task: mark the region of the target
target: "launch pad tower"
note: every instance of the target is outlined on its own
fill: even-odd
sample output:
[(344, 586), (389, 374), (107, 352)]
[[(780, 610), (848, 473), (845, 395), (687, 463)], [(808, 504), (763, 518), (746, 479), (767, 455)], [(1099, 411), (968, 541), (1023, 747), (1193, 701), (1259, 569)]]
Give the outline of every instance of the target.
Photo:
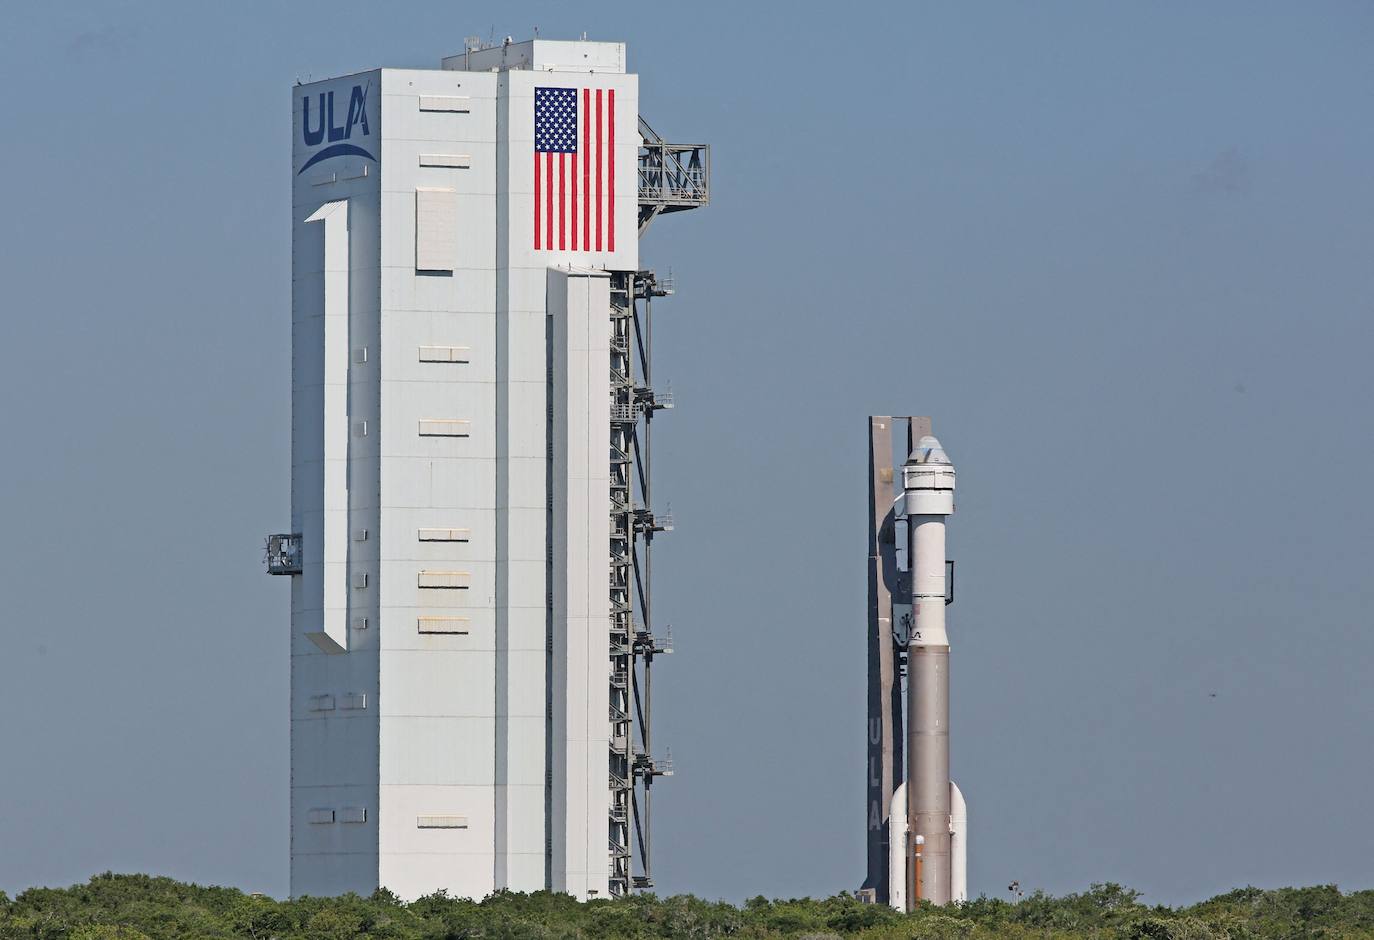
[(439, 890), (477, 899), (498, 890), (555, 890), (587, 900), (652, 887), (652, 786), (673, 770), (652, 739), (652, 665), (672, 648), (652, 609), (651, 548), (673, 523), (653, 505), (651, 427), (672, 401), (653, 381), (652, 302), (672, 293), (672, 284), (639, 266), (638, 238), (656, 217), (709, 203), (709, 147), (667, 143), (639, 115), (638, 86), (622, 43), (538, 40), (487, 47), (472, 41), (436, 69), (378, 69), (293, 87), (292, 216), (292, 526), (268, 539), (268, 570), (291, 581), (291, 893), (323, 896), (388, 888), (406, 900)]

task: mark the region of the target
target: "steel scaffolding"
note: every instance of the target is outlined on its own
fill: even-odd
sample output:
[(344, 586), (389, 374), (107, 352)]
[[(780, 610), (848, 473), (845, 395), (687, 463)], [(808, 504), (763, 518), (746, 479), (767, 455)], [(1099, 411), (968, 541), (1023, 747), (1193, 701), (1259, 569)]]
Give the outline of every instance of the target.
[(642, 235), (657, 215), (697, 208), (709, 204), (710, 192), (710, 147), (703, 144), (674, 144), (665, 142), (641, 116), (639, 129), (642, 142), (638, 160), (639, 230)]
[(611, 564), (610, 781), (612, 794), (609, 825), (613, 896), (652, 886), (651, 847), (652, 784), (657, 777), (672, 775), (671, 761), (654, 757), (652, 746), (652, 668), (655, 655), (671, 652), (670, 635), (655, 636), (652, 608), (652, 546), (655, 535), (672, 529), (671, 517), (652, 508), (652, 425), (654, 414), (671, 406), (671, 398), (652, 387), (652, 300), (670, 293), (651, 272), (621, 272), (613, 277), (611, 361), (612, 411), (610, 451)]
[[(653, 300), (672, 294), (672, 283), (650, 271), (614, 272), (611, 285), (611, 305), (610, 547), (610, 725), (609, 781), (611, 791), (608, 830), (611, 865), (610, 891), (613, 897), (652, 887), (652, 789), (655, 779), (673, 774), (671, 759), (654, 755), (652, 732), (652, 679), (655, 656), (672, 652), (671, 629), (656, 635), (652, 601), (652, 552), (655, 536), (673, 529), (671, 515), (654, 509), (652, 485), (652, 431), (654, 415), (673, 406), (671, 394), (653, 387)], [(709, 202), (709, 147), (666, 144), (641, 118), (642, 144), (639, 155), (640, 234), (657, 214), (699, 207)]]

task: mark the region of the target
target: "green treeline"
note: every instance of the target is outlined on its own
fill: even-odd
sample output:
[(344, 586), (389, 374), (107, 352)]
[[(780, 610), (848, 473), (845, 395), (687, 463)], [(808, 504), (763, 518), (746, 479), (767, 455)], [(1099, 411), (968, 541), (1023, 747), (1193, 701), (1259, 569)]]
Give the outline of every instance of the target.
[(974, 940), (1240, 940), (1247, 938), (1374, 938), (1374, 890), (1343, 894), (1334, 886), (1273, 890), (1241, 889), (1183, 909), (1142, 905), (1138, 893), (1114, 884), (1094, 885), (1088, 892), (1056, 898), (1038, 892), (1015, 903), (984, 898), (946, 909), (926, 908), (909, 915), (861, 903), (851, 896), (778, 901), (755, 898), (742, 907), (685, 896), (662, 898), (644, 896), (579, 904), (567, 896), (547, 894), (500, 894), (479, 903), (436, 894), (405, 905), (383, 890), (370, 897), (313, 898), (279, 901), (226, 888), (202, 887), (150, 876), (104, 874), (86, 884), (64, 889), (29, 889), (12, 900), (0, 892), (0, 938), (102, 940), (186, 940), (190, 938), (236, 938), (292, 940), (503, 938), (664, 938), (807, 938)]

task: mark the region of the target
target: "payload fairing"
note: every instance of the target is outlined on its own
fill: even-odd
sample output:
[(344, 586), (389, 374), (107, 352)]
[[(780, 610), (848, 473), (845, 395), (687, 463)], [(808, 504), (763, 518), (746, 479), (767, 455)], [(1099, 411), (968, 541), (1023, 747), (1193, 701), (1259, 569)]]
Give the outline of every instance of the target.
[[(893, 418), (870, 417), (869, 651), (868, 874), (863, 893), (871, 900), (907, 911), (922, 899), (937, 904), (966, 900), (967, 808), (949, 773), (949, 648), (944, 609), (952, 600), (952, 564), (946, 560), (945, 523), (954, 510), (955, 470), (938, 440), (930, 434), (929, 418)], [(896, 473), (892, 463), (892, 434), (900, 422), (906, 432), (900, 494), (894, 492)], [(905, 714), (900, 688), (906, 678)]]

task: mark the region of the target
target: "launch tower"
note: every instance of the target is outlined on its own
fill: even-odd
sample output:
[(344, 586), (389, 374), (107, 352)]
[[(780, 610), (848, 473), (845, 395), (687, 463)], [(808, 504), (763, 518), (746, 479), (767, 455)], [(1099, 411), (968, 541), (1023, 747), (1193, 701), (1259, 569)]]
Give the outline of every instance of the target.
[(672, 293), (672, 284), (639, 267), (638, 237), (656, 216), (709, 202), (709, 149), (664, 142), (639, 116), (638, 85), (619, 42), (508, 41), (492, 48), (473, 42), (432, 70), (376, 69), (292, 89), (292, 527), (268, 540), (268, 571), (291, 579), (291, 893), (328, 895), (386, 887), (407, 899), (442, 889), (460, 897), (551, 888), (582, 898), (614, 896), (652, 885), (650, 821), (652, 783), (672, 771), (651, 740), (652, 663), (672, 647), (652, 613), (651, 545), (673, 525), (652, 503), (650, 426), (672, 400), (652, 383), (652, 301)]

